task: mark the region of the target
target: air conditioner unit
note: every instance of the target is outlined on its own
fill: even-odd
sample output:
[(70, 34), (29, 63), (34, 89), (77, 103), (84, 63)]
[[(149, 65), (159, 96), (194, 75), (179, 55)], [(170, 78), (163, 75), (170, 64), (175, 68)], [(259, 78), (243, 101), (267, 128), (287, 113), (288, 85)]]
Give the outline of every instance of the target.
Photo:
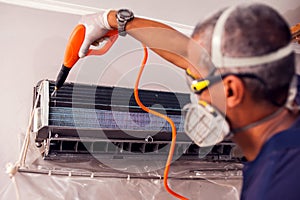
[[(52, 160), (61, 159), (89, 159), (93, 156), (109, 159), (165, 159), (168, 154), (171, 137), (171, 127), (165, 120), (145, 112), (139, 108), (134, 98), (133, 89), (129, 88), (67, 83), (57, 92), (56, 96), (52, 97), (50, 95), (54, 89), (54, 81), (43, 80), (38, 83), (34, 89), (34, 100), (37, 96), (37, 92), (40, 88), (40, 96), (37, 109), (35, 111), (33, 127), (33, 132), (36, 134), (35, 139), (37, 147), (42, 147), (41, 150), (44, 159)], [(149, 90), (139, 90), (139, 96), (144, 105), (168, 116), (173, 120), (177, 129), (177, 138), (174, 156), (180, 159), (196, 159), (218, 161), (236, 161), (240, 158), (233, 156), (232, 151), (235, 145), (230, 141), (221, 143), (213, 147), (205, 148), (200, 148), (191, 141), (184, 132), (183, 126), (184, 122), (184, 118), (182, 114), (182, 109), (184, 105), (190, 102), (189, 94)]]

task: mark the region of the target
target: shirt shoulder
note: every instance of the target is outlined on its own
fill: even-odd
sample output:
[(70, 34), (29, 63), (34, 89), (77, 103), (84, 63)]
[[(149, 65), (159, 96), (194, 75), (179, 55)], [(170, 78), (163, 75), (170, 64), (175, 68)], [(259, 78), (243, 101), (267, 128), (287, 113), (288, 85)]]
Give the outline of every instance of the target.
[(265, 144), (257, 157), (253, 162), (245, 163), (243, 171), (243, 185), (241, 199), (300, 199), (300, 192), (298, 184), (300, 177), (300, 120), (297, 120), (295, 124), (290, 128), (275, 135)]

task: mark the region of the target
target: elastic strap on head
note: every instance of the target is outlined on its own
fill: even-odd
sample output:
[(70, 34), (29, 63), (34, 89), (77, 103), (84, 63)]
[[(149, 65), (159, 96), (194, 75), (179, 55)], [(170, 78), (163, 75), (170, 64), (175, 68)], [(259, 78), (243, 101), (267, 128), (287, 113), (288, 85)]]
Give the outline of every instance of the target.
[(212, 51), (212, 61), (217, 68), (226, 67), (245, 67), (263, 64), (275, 61), (283, 58), (293, 52), (293, 49), (291, 43), (281, 48), (274, 52), (266, 54), (267, 55), (248, 57), (237, 57), (239, 58), (223, 56), (222, 51), (222, 37), (226, 21), (231, 14), (236, 8), (236, 5), (225, 10), (219, 18), (215, 26), (213, 33), (212, 43), (211, 47)]
[(295, 74), (292, 79), (292, 83), (291, 81), (289, 91), (288, 97), (286, 102), (285, 107), (291, 111), (298, 111), (300, 110), (300, 106), (296, 104), (296, 102), (295, 101), (298, 90), (297, 87), (297, 81), (298, 83), (297, 77)]
[(221, 50), (221, 42), (224, 26), (228, 18), (232, 12), (237, 7), (233, 6), (231, 7), (230, 7), (223, 12), (217, 21), (217, 22), (214, 29), (213, 34), (211, 48), (212, 61), (213, 63), (216, 67), (220, 67), (223, 66), (223, 56)]

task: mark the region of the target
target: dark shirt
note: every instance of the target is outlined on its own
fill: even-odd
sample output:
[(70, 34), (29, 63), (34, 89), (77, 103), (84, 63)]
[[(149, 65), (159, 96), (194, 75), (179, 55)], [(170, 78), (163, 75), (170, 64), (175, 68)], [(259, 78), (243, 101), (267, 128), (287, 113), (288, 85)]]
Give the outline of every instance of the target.
[(258, 156), (254, 161), (246, 163), (243, 169), (243, 183), (241, 199), (254, 200), (274, 200), (278, 199), (283, 200), (300, 200), (300, 119), (299, 117), (292, 127), (275, 135), (264, 144)]

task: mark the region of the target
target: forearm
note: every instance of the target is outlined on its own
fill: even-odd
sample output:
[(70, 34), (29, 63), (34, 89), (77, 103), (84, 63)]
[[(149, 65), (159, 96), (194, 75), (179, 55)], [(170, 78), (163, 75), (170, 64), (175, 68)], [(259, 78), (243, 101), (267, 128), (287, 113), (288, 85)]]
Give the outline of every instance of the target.
[[(160, 56), (165, 59), (179, 67), (184, 69), (188, 68), (189, 64), (187, 57), (187, 48), (190, 38), (170, 27), (162, 23), (146, 19), (135, 17), (132, 21), (128, 22), (126, 26), (126, 32), (133, 37), (139, 41), (143, 43)], [(116, 11), (111, 11), (108, 15), (108, 22), (112, 28), (117, 29)]]

